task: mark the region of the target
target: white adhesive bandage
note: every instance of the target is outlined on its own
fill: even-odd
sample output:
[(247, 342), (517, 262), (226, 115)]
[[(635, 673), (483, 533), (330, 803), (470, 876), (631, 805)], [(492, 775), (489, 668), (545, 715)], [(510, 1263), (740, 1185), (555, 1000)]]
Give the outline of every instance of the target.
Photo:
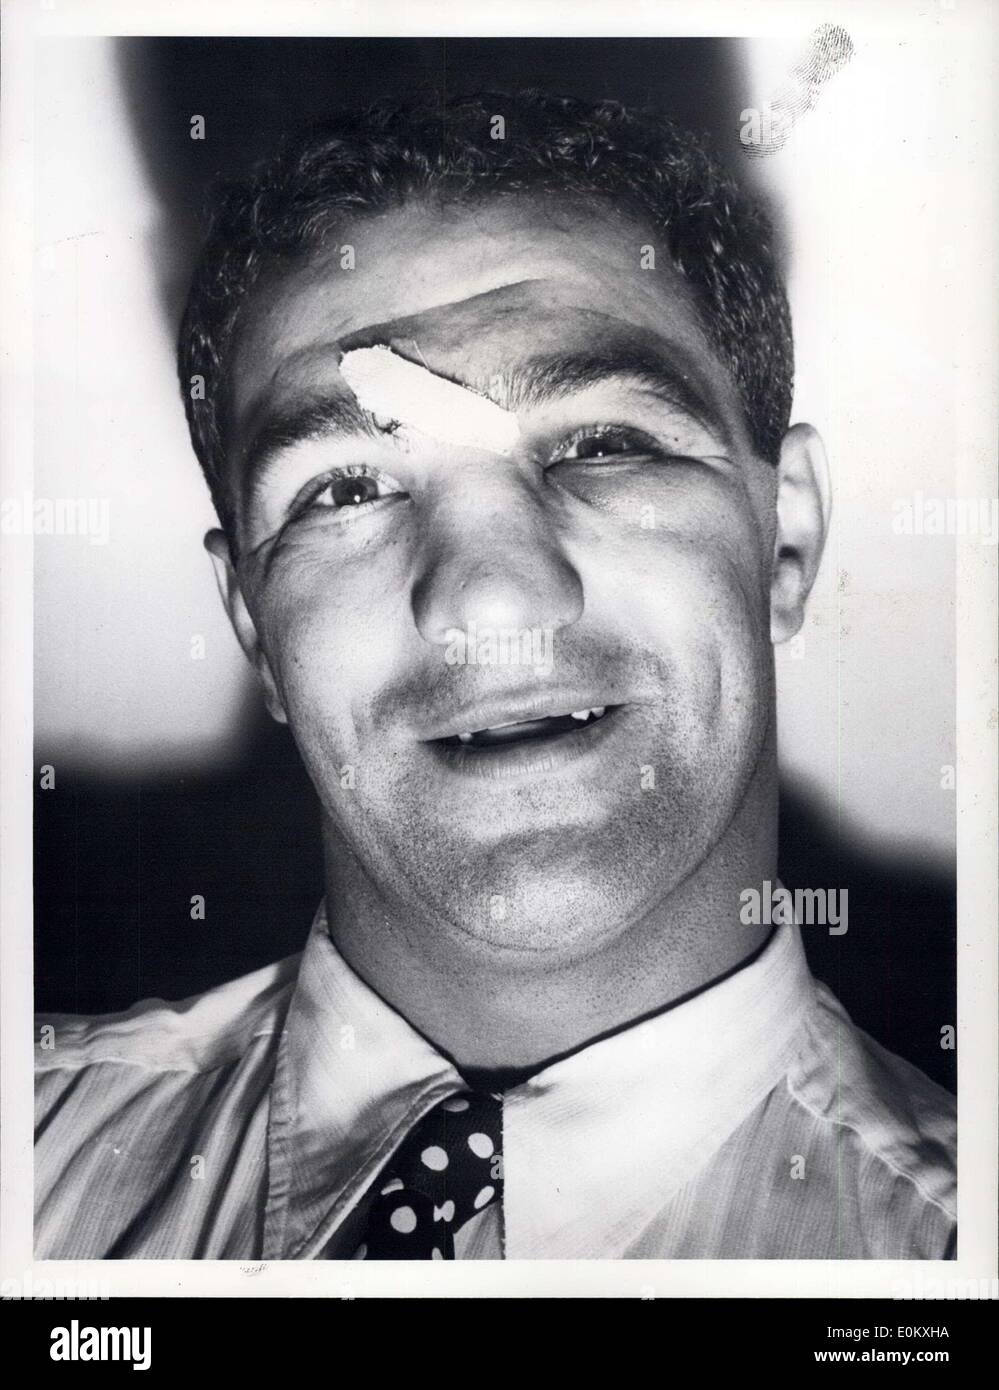
[(340, 372), (364, 409), (375, 415), (415, 428), (446, 443), (477, 448), (500, 454), (510, 454), (520, 436), (516, 415), (482, 396), (394, 353), (390, 347), (376, 346), (348, 351), (340, 361)]

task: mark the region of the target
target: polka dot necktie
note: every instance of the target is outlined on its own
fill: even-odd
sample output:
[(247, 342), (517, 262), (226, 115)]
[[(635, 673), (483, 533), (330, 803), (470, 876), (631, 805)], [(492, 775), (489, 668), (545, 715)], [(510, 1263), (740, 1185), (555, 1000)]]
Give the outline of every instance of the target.
[(380, 1259), (454, 1259), (454, 1236), (469, 1219), (502, 1199), (501, 1098), (488, 1093), (465, 1091), (438, 1104), (411, 1131), (374, 1184), (375, 1196), (369, 1212), (366, 1235), (353, 1258)]

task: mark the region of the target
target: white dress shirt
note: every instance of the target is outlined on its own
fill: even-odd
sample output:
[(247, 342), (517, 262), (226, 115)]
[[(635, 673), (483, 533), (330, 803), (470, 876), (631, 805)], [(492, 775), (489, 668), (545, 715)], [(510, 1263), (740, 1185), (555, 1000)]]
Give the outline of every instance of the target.
[[(784, 926), (752, 962), (701, 993), (545, 1067), (503, 1096), (503, 1201), (475, 1217), (456, 1237), (456, 1258), (953, 1258), (955, 1251), (954, 1101), (948, 1093), (855, 1027), (835, 997), (809, 974), (798, 927)], [(90, 1018), (51, 1014), (37, 1033), (36, 1258), (350, 1259), (362, 1240), (366, 1195), (404, 1137), (425, 1112), (466, 1085), (454, 1066), (360, 979), (335, 948), (320, 908), (304, 952), (184, 1002), (144, 1001), (123, 1013)]]

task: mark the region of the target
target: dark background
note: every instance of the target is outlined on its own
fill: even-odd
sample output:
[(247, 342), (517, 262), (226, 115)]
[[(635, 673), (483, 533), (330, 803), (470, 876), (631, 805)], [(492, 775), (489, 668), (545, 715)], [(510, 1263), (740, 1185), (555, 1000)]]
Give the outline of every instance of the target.
[[(59, 764), (55, 788), (35, 794), (35, 976), (38, 1008), (95, 1014), (120, 1009), (143, 997), (182, 998), (300, 949), (323, 888), (316, 801), (286, 729), (271, 724), (261, 710), (253, 719), (242, 762), (221, 772), (208, 766), (199, 777), (108, 776)], [(341, 106), (364, 104), (380, 96), (540, 85), (571, 95), (660, 105), (682, 124), (704, 133), (740, 177), (752, 176), (737, 147), (738, 113), (748, 102), (737, 41), (714, 40), (335, 40), (153, 39), (118, 43), (133, 127), (162, 209), (160, 297), (171, 327), (177, 323), (204, 223), (209, 187), (218, 176), (241, 172), (288, 130)], [(836, 938), (819, 926), (802, 929), (812, 969), (834, 989), (858, 1024), (952, 1090), (956, 1082), (956, 1053), (940, 1048), (940, 1027), (957, 1020), (954, 872), (909, 858), (887, 858), (862, 840), (815, 787), (783, 786), (779, 872), (787, 887), (836, 887), (849, 892), (849, 932)], [(190, 117), (205, 116), (207, 140), (190, 140)], [(205, 921), (190, 919), (193, 893), (206, 897)]]

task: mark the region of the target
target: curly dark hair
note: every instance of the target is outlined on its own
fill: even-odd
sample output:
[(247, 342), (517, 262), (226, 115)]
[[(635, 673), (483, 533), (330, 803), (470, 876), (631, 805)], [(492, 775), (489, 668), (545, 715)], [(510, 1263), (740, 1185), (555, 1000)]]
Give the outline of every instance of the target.
[[(363, 111), (344, 112), (288, 141), (275, 157), (260, 164), (248, 178), (221, 185), (206, 244), (196, 269), (179, 333), (178, 369), (191, 437), (222, 523), (231, 534), (232, 511), (226, 483), (224, 401), (227, 362), (242, 307), (262, 271), (306, 255), (329, 237), (339, 215), (378, 212), (435, 192), (462, 201), (525, 191), (580, 196), (631, 214), (664, 240), (673, 265), (692, 288), (704, 328), (738, 389), (755, 450), (774, 463), (789, 420), (794, 372), (790, 317), (772, 226), (764, 210), (711, 158), (696, 138), (656, 112), (602, 100), (595, 104), (534, 90), (408, 104), (381, 102)], [(495, 116), (505, 118), (505, 139), (490, 138)], [(195, 375), (205, 378), (203, 398), (190, 387)]]

